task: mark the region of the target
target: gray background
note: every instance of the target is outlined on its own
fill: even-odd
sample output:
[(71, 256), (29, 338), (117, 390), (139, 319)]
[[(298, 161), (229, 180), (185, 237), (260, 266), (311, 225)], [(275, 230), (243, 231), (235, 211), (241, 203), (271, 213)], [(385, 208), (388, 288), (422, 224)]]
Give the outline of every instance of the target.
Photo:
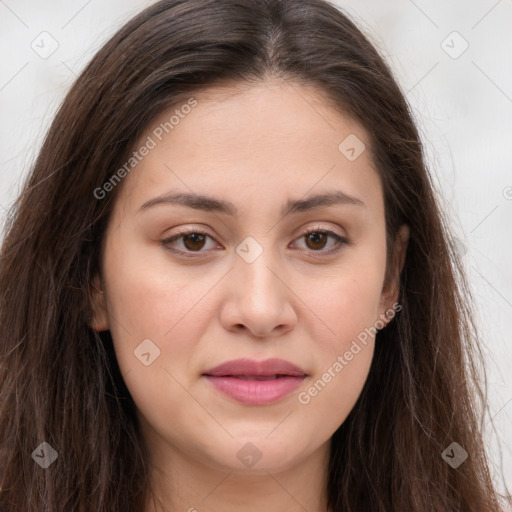
[[(497, 434), (488, 429), (487, 441), (495, 468), (499, 467), (498, 444), (500, 439), (507, 485), (512, 488), (512, 235), (512, 153), (512, 69), (510, 56), (512, 45), (512, 2), (508, 0), (456, 1), (436, 0), (352, 1), (335, 2), (352, 15), (390, 63), (413, 109), (424, 140), (433, 176), (443, 207), (450, 217), (476, 300), (482, 342), (486, 356), (491, 410), (497, 429)], [(1, 54), (0, 105), (2, 120), (0, 127), (0, 217), (19, 192), (20, 182), (34, 161), (46, 130), (73, 80), (102, 44), (127, 20), (152, 2), (136, 0), (76, 0), (70, 1), (0, 0), (0, 50)]]

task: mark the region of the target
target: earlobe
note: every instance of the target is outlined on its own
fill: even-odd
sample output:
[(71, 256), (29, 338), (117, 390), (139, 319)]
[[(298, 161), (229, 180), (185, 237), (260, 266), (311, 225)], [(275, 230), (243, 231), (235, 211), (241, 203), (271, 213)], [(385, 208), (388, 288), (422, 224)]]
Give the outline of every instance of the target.
[[(395, 305), (398, 301), (400, 289), (400, 275), (404, 266), (410, 233), (410, 229), (407, 224), (403, 224), (399, 229), (395, 238), (395, 245), (394, 249), (395, 255), (395, 267), (390, 269), (391, 277), (385, 285), (382, 291), (381, 300), (381, 316), (391, 316), (392, 319), (394, 315), (385, 315), (395, 309)], [(391, 320), (386, 320), (386, 323)]]
[(92, 303), (92, 309), (93, 313), (91, 321), (89, 325), (93, 330), (97, 332), (109, 330), (108, 321), (104, 291), (102, 289), (101, 281), (99, 275), (96, 275), (91, 284), (90, 291)]

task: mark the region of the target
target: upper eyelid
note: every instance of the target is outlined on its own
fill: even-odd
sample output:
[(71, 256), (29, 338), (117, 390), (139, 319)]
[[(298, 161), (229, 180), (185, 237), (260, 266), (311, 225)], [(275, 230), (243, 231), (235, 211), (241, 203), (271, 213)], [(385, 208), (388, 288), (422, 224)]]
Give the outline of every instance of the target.
[[(310, 223), (304, 223), (299, 227), (293, 230), (292, 235), (297, 236), (301, 233), (306, 233), (313, 230), (326, 231), (331, 231), (336, 232), (336, 229), (341, 230), (343, 229), (334, 222), (329, 221), (325, 220), (326, 221), (317, 221), (312, 224)], [(192, 227), (178, 227), (178, 231), (173, 236), (181, 234), (194, 233), (203, 233), (207, 234), (213, 238), (216, 236), (210, 233), (209, 228), (205, 227), (201, 223), (197, 224), (197, 228), (192, 222), (189, 226)], [(346, 236), (339, 233), (335, 233), (341, 236)], [(325, 225), (321, 225), (322, 222), (326, 223)]]
[[(343, 238), (347, 238), (347, 236), (343, 234), (337, 233), (335, 229), (331, 227), (325, 226), (316, 225), (301, 229), (294, 235), (295, 239), (305, 235), (311, 232), (328, 232)], [(184, 228), (172, 235), (165, 237), (163, 241), (169, 240), (169, 239), (195, 233), (207, 235), (213, 239), (215, 239), (215, 235), (211, 234), (207, 229), (202, 227), (200, 228)]]

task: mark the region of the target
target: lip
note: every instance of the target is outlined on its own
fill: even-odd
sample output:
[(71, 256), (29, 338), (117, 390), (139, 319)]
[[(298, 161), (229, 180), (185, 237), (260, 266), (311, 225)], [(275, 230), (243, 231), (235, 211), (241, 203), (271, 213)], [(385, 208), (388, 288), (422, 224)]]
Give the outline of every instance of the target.
[(239, 359), (226, 362), (205, 372), (203, 376), (220, 392), (239, 402), (250, 405), (263, 405), (273, 403), (282, 399), (298, 387), (307, 376), (306, 372), (301, 368), (285, 360), (272, 358), (262, 361), (247, 359)]

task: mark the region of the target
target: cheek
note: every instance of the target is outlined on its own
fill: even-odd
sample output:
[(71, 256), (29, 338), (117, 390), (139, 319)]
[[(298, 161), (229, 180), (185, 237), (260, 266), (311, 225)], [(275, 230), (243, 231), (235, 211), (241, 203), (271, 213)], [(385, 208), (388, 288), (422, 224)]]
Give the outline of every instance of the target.
[[(107, 257), (104, 264), (104, 273), (107, 284), (109, 322), (117, 361), (127, 387), (139, 411), (146, 418), (162, 432), (169, 431), (169, 418), (176, 415), (176, 411), (187, 411), (186, 426), (190, 420), (199, 425), (205, 422), (201, 407), (194, 408), (188, 390), (190, 377), (190, 361), (202, 333), (212, 317), (204, 313), (205, 305), (201, 300), (219, 279), (206, 275), (197, 279), (189, 279), (187, 272), (179, 271), (170, 265), (167, 258), (154, 250), (145, 250), (142, 244), (124, 245), (115, 239), (109, 249), (109, 255), (123, 254), (123, 258)], [(176, 436), (176, 442), (187, 435), (187, 428), (174, 427), (171, 433)]]
[(158, 247), (156, 243), (139, 241), (124, 232), (118, 232), (110, 240), (110, 244), (106, 249), (104, 272), (108, 287), (108, 301), (109, 311), (126, 330), (140, 336), (150, 336), (163, 337), (181, 317), (191, 310), (208, 288), (213, 286), (214, 280), (207, 275), (191, 278), (187, 271), (172, 263), (164, 248)]
[(306, 415), (322, 418), (321, 430), (331, 435), (346, 419), (352, 410), (360, 395), (368, 376), (374, 349), (374, 343), (371, 339), (364, 344), (356, 342), (349, 344), (324, 363), (320, 371), (298, 395), (297, 400)]
[(322, 347), (319, 352), (330, 358), (344, 352), (350, 348), (351, 342), (359, 336), (360, 341), (365, 338), (364, 334), (369, 328), (374, 327), (379, 315), (384, 267), (376, 258), (360, 258), (358, 262), (332, 274), (330, 278), (317, 285), (315, 293), (306, 295), (308, 304), (314, 313), (317, 335), (316, 342)]
[(360, 260), (356, 271), (351, 271), (350, 276), (339, 273), (337, 279), (333, 279), (324, 288), (318, 287), (318, 293), (310, 297), (314, 305), (312, 308), (322, 321), (315, 320), (317, 326), (315, 342), (317, 358), (315, 366), (317, 371), (298, 397), (298, 402), (307, 409), (321, 415), (330, 429), (336, 429), (346, 418), (355, 404), (367, 379), (374, 351), (374, 341), (379, 310), (383, 268), (375, 260), (366, 262)]
[[(148, 345), (158, 355), (148, 368), (168, 368), (173, 370), (179, 368), (187, 369), (186, 354), (193, 349), (193, 340), (199, 338), (198, 334), (210, 319), (202, 313), (204, 305), (201, 300), (218, 280), (218, 276), (207, 275), (193, 279), (188, 276), (187, 272), (177, 270), (169, 264), (169, 260), (163, 250), (147, 250), (142, 243), (130, 244), (119, 238), (113, 237), (107, 249), (104, 265), (104, 276), (106, 281), (109, 324), (119, 365), (124, 374), (134, 369), (137, 373), (147, 369), (136, 356), (138, 348), (143, 341), (149, 339), (156, 346)], [(170, 343), (172, 342), (172, 365), (170, 359)]]

